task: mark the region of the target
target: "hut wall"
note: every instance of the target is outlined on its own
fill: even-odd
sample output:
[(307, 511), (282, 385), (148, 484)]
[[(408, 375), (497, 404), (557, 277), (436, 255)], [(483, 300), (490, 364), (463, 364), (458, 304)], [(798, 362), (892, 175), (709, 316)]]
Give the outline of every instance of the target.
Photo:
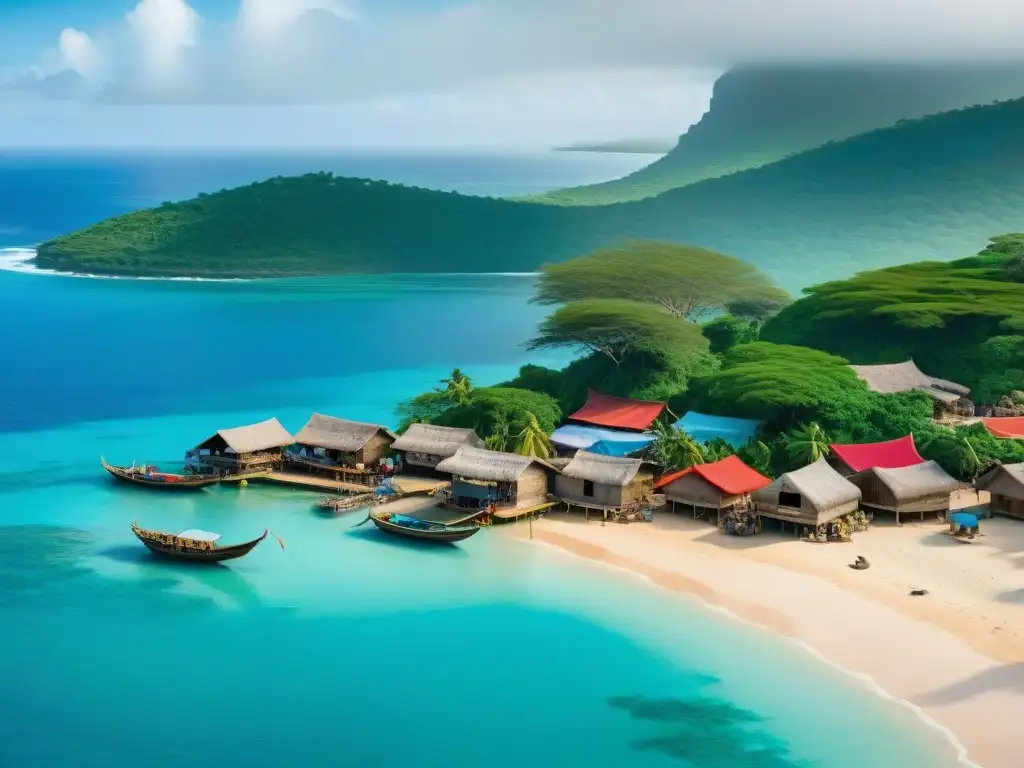
[(520, 509), (533, 507), (547, 502), (548, 482), (548, 471), (534, 463), (520, 475), (516, 488), (516, 508)]
[(500, 486), (469, 482), (453, 477), (451, 487), (451, 498), (455, 506), (462, 508), (480, 508), (490, 501), (499, 501), (504, 494)]
[(363, 447), (357, 456), (357, 461), (363, 463), (368, 466), (379, 463), (379, 461), (390, 449), (393, 439), (381, 432), (377, 432)]
[(653, 494), (654, 480), (653, 472), (650, 470), (641, 469), (636, 475), (631, 483), (626, 487), (621, 489), (621, 504), (625, 504), (642, 499)]
[(559, 498), (575, 504), (614, 508), (621, 506), (623, 489), (619, 487), (597, 483), (593, 483), (593, 496), (584, 495), (584, 480), (557, 475), (555, 485), (555, 495)]
[(899, 501), (888, 486), (883, 483), (874, 472), (870, 470), (847, 478), (862, 491), (862, 501), (863, 505), (887, 509), (894, 509), (899, 505)]
[(404, 456), (404, 463), (410, 466), (417, 467), (421, 467), (431, 469), (435, 469), (437, 465), (442, 459), (440, 455), (412, 452), (406, 452)]
[(781, 506), (776, 503), (759, 502), (757, 513), (762, 516), (787, 522), (816, 527), (857, 510), (860, 506), (859, 501), (852, 501), (840, 506), (821, 510), (816, 509), (805, 497), (801, 496), (802, 504), (800, 508)]
[(1003, 495), (992, 491), (990, 496), (991, 512), (997, 514), (1017, 519), (1024, 520), (1024, 500)]
[(716, 487), (697, 474), (689, 474), (679, 478), (663, 488), (664, 494), (668, 500), (687, 505), (714, 508), (718, 509), (736, 504), (742, 497), (727, 497)]
[(983, 487), (987, 490), (991, 492), (993, 501), (997, 495), (1006, 499), (1012, 499), (1020, 501), (1024, 501), (1024, 485), (1018, 482), (1004, 470), (998, 469), (998, 474), (991, 484)]

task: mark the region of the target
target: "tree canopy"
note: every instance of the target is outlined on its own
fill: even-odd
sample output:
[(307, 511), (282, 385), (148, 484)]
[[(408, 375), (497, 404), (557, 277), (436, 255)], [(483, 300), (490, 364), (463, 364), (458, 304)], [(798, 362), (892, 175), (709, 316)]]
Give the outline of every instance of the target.
[[(1005, 363), (1021, 369), (1014, 339), (1024, 333), (1024, 282), (1018, 282), (1019, 252), (1024, 246), (1020, 235), (994, 238), (990, 247), (977, 256), (948, 263), (924, 262), (862, 273), (847, 280), (831, 282), (807, 290), (807, 296), (789, 306), (765, 324), (760, 338), (777, 343), (804, 345), (826, 350), (861, 364), (900, 362), (912, 358), (925, 373), (965, 384), (984, 396), (979, 402), (991, 402), (995, 382), (984, 379), (994, 373), (1004, 378)], [(1008, 337), (1004, 342), (990, 341), (998, 337)]]
[(676, 316), (694, 321), (731, 303), (749, 301), (785, 302), (789, 297), (753, 266), (736, 258), (693, 246), (669, 242), (635, 241), (619, 247), (605, 249), (558, 264), (547, 265), (542, 270), (535, 301), (544, 304), (559, 304), (589, 299), (621, 299), (658, 305)]
[(430, 422), (437, 425), (475, 429), (484, 440), (499, 432), (505, 432), (509, 442), (505, 448), (511, 448), (517, 437), (535, 423), (545, 435), (551, 433), (562, 420), (562, 412), (557, 401), (549, 395), (528, 390), (499, 387), (473, 389), (468, 401), (462, 404), (454, 404), (439, 413), (431, 415)]
[(584, 299), (561, 306), (541, 323), (537, 334), (527, 345), (532, 350), (564, 347), (585, 349), (605, 356), (618, 367), (627, 356), (645, 353), (666, 353), (675, 356), (698, 356), (708, 351), (708, 342), (697, 325), (674, 317), (664, 310), (650, 304), (620, 299)]

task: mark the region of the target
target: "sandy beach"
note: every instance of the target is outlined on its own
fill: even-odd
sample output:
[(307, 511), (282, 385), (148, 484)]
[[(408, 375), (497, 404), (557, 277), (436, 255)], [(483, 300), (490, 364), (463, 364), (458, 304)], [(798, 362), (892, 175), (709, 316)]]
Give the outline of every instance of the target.
[[(656, 513), (653, 524), (585, 523), (582, 518), (557, 512), (532, 523), (533, 539), (577, 556), (625, 569), (646, 577), (659, 586), (699, 598), (769, 630), (803, 642), (826, 659), (854, 673), (866, 675), (890, 695), (919, 708), (924, 715), (955, 734), (973, 763), (989, 768), (1015, 768), (1021, 764), (1020, 733), (1015, 729), (1024, 709), (1024, 523), (1002, 519), (982, 521), (984, 535), (967, 544), (951, 538), (940, 521), (898, 526), (883, 520), (848, 543), (812, 544), (775, 533), (743, 538), (723, 535), (712, 525), (684, 514)], [(860, 554), (872, 563), (867, 571), (853, 571), (846, 566)], [(516, 525), (514, 535), (528, 536), (528, 525)], [(910, 596), (911, 589), (928, 589), (926, 596)]]

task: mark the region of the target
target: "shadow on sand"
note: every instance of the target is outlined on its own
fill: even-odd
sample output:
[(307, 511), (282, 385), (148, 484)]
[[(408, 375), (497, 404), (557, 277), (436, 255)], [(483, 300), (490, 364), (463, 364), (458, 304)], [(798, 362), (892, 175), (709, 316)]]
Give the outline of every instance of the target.
[(986, 693), (1001, 690), (1018, 695), (1024, 694), (1024, 663), (1014, 663), (988, 670), (949, 686), (937, 690), (925, 695), (922, 700), (923, 705), (943, 705), (961, 702)]

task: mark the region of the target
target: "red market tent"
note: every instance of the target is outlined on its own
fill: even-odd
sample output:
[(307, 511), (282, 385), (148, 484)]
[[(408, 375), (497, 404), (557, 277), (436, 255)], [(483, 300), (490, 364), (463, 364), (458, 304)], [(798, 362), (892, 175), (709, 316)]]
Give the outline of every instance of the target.
[(980, 419), (986, 428), (994, 437), (1002, 439), (1024, 439), (1024, 417), (993, 417)]
[(924, 460), (917, 451), (912, 434), (890, 441), (862, 444), (833, 444), (831, 448), (835, 456), (854, 473), (875, 468), (895, 469), (922, 464)]
[(584, 406), (570, 416), (569, 421), (582, 422), (603, 427), (641, 431), (647, 430), (657, 419), (666, 407), (666, 403), (636, 400), (606, 395), (591, 389), (588, 393), (588, 398)]

